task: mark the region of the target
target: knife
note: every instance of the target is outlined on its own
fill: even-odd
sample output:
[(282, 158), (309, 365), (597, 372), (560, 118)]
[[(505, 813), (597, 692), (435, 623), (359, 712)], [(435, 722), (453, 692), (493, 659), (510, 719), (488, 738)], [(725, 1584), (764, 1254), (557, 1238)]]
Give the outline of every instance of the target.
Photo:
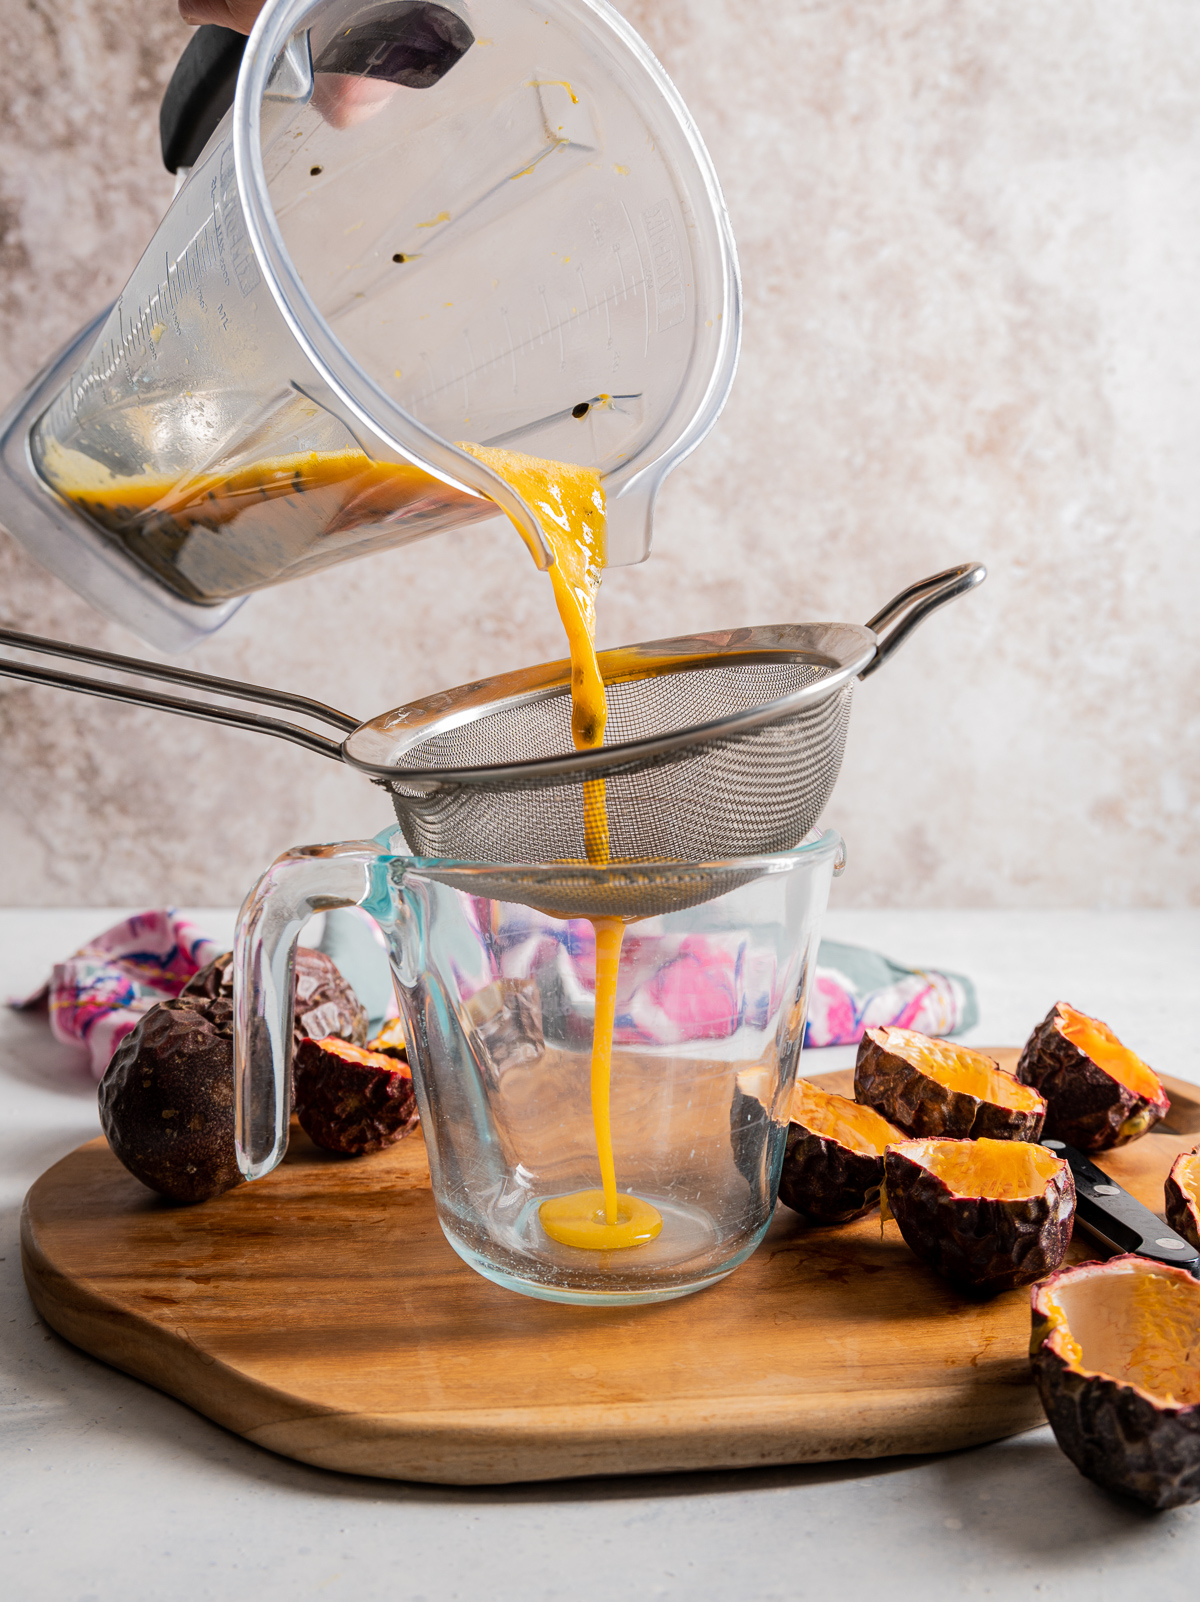
[(1200, 1253), (1076, 1148), (1051, 1138), (1040, 1143), (1058, 1153), (1068, 1162), (1075, 1180), (1077, 1201), (1076, 1217), (1081, 1225), (1100, 1242), (1118, 1252), (1133, 1253), (1153, 1261), (1181, 1267), (1200, 1279)]

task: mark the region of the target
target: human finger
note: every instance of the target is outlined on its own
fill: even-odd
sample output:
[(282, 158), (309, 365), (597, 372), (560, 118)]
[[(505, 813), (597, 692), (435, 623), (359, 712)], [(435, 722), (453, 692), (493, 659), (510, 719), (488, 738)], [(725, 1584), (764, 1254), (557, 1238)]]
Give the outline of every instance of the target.
[(180, 18), (189, 25), (198, 26), (208, 24), (221, 26), (249, 34), (266, 0), (177, 0)]

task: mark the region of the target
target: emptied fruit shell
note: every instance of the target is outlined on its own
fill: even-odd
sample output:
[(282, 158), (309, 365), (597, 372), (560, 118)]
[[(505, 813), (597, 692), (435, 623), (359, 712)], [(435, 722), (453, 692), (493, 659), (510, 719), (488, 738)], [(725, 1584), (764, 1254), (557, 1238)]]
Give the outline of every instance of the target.
[(1200, 1148), (1192, 1152), (1181, 1154), (1175, 1161), (1165, 1183), (1165, 1216), (1169, 1226), (1200, 1251)]
[(1087, 1263), (1052, 1275), (1032, 1291), (1031, 1362), (1043, 1405), (1060, 1447), (1084, 1475), (1109, 1490), (1126, 1494), (1160, 1510), (1200, 1501), (1200, 1284), (1183, 1270), (1133, 1256), (1121, 1256), (1102, 1263)]
[(377, 1151), (399, 1140), (416, 1126), (419, 1118), (410, 1068), (389, 1055), (372, 1052), (336, 1036), (317, 1040), (305, 1038), (296, 1050), (293, 1062), (296, 1112), (302, 1128), (317, 1146), (346, 1155), (359, 1155)]
[(855, 1069), (855, 1097), (912, 1137), (988, 1138), (1036, 1141), (1041, 1135), (1047, 1107), (1041, 1095), (1005, 1072), (983, 1053), (905, 1029), (890, 1026), (866, 1032), (860, 1044)]
[(1044, 1136), (1068, 1143), (1087, 1153), (1107, 1150), (1142, 1136), (1169, 1111), (1169, 1100), (1155, 1072), (1117, 1039), (1109, 1026), (1059, 1001), (1032, 1033), (1021, 1054), (1016, 1070), (1018, 1078), (1039, 1090), (1048, 1102)]
[(977, 1141), (931, 1138), (890, 1145), (885, 1156), (886, 1203), (910, 1249), (952, 1283), (991, 1294), (1035, 1281), (1060, 1265), (1070, 1242), (1075, 1208), (1075, 1185), (1068, 1164), (1045, 1147), (1036, 1144), (983, 1138)]
[(402, 1018), (396, 1017), (385, 1022), (378, 1034), (366, 1042), (366, 1049), (370, 1052), (386, 1055), (403, 1062), (408, 1062), (407, 1046)]
[(884, 1177), (884, 1150), (890, 1144), (903, 1139), (903, 1134), (870, 1108), (801, 1080), (796, 1083), (792, 1095), (789, 1125), (779, 1187), (779, 1200), (818, 1224), (838, 1224), (861, 1216), (877, 1206)]

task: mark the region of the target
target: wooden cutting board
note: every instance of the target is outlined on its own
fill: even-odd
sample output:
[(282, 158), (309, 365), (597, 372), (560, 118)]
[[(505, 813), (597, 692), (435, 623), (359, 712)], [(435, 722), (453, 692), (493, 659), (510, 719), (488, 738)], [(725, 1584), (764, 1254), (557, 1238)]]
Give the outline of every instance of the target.
[[(498, 1288), (468, 1269), (449, 1248), (437, 1224), (420, 1136), (358, 1163), (329, 1157), (297, 1133), (284, 1164), (267, 1178), (192, 1209), (163, 1204), (127, 1173), (98, 1138), (54, 1166), (29, 1191), (22, 1218), (23, 1267), (31, 1297), (46, 1322), (78, 1347), (180, 1399), (241, 1436), (287, 1456), (336, 1470), (426, 1482), (477, 1483), (781, 1464), (947, 1450), (1034, 1428), (1043, 1417), (1027, 1364), (1029, 1293), (1020, 1290), (983, 1303), (965, 1299), (923, 1266), (878, 1215), (838, 1229), (814, 1229), (781, 1206), (759, 1251), (727, 1280), (695, 1296), (654, 1306), (594, 1310), (539, 1302)], [(1200, 1129), (1200, 1091), (1168, 1079), (1172, 1126), (1101, 1162), (1148, 1205), (1161, 1209), (1163, 1179), (1176, 1153), (1194, 1144)], [(829, 1089), (849, 1089), (848, 1074), (820, 1076)], [(1083, 1238), (1072, 1250), (1078, 1258), (1094, 1254)]]

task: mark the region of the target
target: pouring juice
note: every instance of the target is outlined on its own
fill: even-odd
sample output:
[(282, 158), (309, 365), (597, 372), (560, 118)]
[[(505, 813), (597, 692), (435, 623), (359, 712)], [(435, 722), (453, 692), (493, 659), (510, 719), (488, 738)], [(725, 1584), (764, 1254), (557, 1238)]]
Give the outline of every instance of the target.
[[(604, 686), (595, 655), (595, 604), (604, 564), (605, 496), (599, 475), (592, 469), (539, 459), (508, 451), (463, 443), (461, 447), (482, 460), (517, 490), (535, 512), (556, 559), (550, 571), (556, 604), (568, 639), (571, 660), (572, 734), (577, 750), (601, 746), (607, 717)], [(617, 1192), (610, 1114), (611, 1066), (618, 973), (625, 923), (619, 918), (591, 918), (596, 938), (596, 980), (591, 1072), (592, 1113), (602, 1186), (545, 1201), (538, 1210), (542, 1227), (556, 1242), (585, 1249), (613, 1250), (637, 1246), (655, 1238), (663, 1227), (662, 1215), (646, 1201)], [(600, 867), (609, 864), (609, 840), (603, 779), (584, 785), (585, 839), (589, 863)]]

